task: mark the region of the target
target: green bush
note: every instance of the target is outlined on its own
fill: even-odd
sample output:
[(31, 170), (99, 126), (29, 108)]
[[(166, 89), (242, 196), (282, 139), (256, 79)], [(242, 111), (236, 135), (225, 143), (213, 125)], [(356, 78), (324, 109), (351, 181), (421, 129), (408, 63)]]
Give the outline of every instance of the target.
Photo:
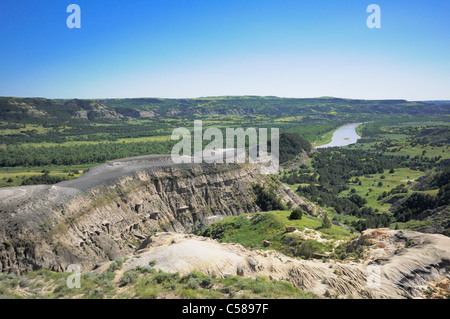
[(95, 281), (98, 283), (106, 283), (111, 281), (115, 278), (115, 274), (114, 273), (109, 271), (105, 271), (96, 277)]
[(137, 271), (141, 273), (156, 273), (156, 270), (150, 266), (142, 266), (137, 268)]
[(303, 212), (298, 208), (296, 209), (294, 209), (291, 213), (289, 217), (289, 219), (294, 220), (300, 220), (303, 216)]
[(121, 259), (117, 259), (113, 261), (110, 265), (108, 269), (108, 271), (109, 271), (113, 272), (122, 268), (123, 264), (123, 260)]
[(202, 287), (206, 289), (211, 288), (214, 283), (214, 278), (210, 277), (212, 276), (208, 276), (204, 278), (203, 278), (200, 284), (201, 286)]
[(194, 270), (194, 271), (191, 272), (183, 276), (180, 281), (183, 283), (187, 283), (191, 278), (197, 279), (201, 279), (205, 277), (204, 275), (199, 272)]
[(86, 272), (82, 274), (82, 278), (86, 280), (92, 278), (96, 277), (95, 276), (92, 272)]
[(120, 285), (123, 286), (124, 286), (135, 283), (136, 282), (138, 277), (138, 273), (135, 271), (129, 271), (125, 273), (120, 280)]
[(154, 275), (152, 279), (155, 282), (159, 284), (170, 283), (179, 279), (179, 274), (177, 273), (172, 274), (161, 271), (160, 271)]
[(312, 239), (308, 239), (300, 245), (296, 252), (296, 255), (300, 256), (306, 259), (312, 258), (313, 254), (319, 252), (322, 248), (322, 244)]
[(189, 278), (187, 282), (187, 285), (189, 289), (195, 290), (195, 289), (199, 288), (199, 287), (201, 283), (200, 279), (196, 278)]

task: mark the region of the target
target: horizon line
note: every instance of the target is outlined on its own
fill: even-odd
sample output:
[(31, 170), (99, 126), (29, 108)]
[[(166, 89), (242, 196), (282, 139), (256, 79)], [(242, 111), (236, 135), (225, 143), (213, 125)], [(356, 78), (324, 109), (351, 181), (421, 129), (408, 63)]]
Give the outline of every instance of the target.
[(443, 102), (450, 102), (450, 98), (448, 99), (434, 99), (414, 100), (410, 100), (403, 98), (386, 98), (376, 99), (358, 98), (340, 97), (330, 96), (308, 97), (290, 97), (286, 96), (266, 95), (251, 95), (214, 95), (191, 97), (159, 97), (155, 96), (139, 97), (109, 97), (83, 98), (79, 98), (75, 97), (65, 98), (61, 97), (55, 98), (51, 98), (40, 96), (0, 96), (0, 98), (18, 98), (31, 99), (36, 98), (40, 99), (57, 100), (114, 100), (137, 99), (164, 99), (168, 100), (189, 99), (196, 100), (194, 99), (217, 98), (240, 98), (251, 97), (268, 98), (291, 99), (330, 99), (351, 100), (374, 101), (395, 101), (418, 102), (432, 102), (436, 101)]

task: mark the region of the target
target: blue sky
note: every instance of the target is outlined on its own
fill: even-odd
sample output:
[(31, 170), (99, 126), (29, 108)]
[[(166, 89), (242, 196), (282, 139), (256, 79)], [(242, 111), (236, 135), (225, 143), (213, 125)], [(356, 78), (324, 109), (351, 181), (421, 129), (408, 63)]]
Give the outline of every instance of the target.
[[(232, 95), (272, 95), (288, 97), (308, 97), (329, 96), (370, 99), (397, 98), (412, 100), (450, 99), (450, 0), (392, 0), (386, 1), (332, 0), (97, 0), (1, 0), (0, 5), (0, 96), (36, 96), (54, 98), (181, 97)], [(81, 29), (68, 29), (66, 8), (71, 2), (81, 6)], [(366, 7), (373, 2), (381, 7), (381, 29), (368, 29)]]

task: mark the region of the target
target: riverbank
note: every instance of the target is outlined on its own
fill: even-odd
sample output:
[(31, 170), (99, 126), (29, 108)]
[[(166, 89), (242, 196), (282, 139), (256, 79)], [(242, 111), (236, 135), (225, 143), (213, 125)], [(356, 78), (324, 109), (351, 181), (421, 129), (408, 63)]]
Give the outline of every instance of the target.
[(353, 144), (357, 142), (357, 140), (362, 137), (356, 132), (356, 128), (365, 123), (351, 123), (342, 126), (333, 131), (326, 133), (326, 137), (320, 144), (316, 144), (313, 146), (317, 149), (320, 148), (335, 147), (339, 147)]

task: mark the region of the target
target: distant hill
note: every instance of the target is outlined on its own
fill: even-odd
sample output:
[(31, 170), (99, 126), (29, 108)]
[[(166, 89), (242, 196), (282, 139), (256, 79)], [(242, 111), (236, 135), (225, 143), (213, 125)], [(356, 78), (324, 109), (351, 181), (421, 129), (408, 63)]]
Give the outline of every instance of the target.
[(450, 100), (435, 100), (431, 101), (424, 101), (422, 102), (435, 104), (437, 105), (441, 105), (445, 104), (450, 105)]
[(17, 122), (21, 123), (50, 120), (70, 120), (93, 121), (104, 119), (149, 118), (157, 116), (162, 117), (183, 117), (188, 118), (205, 115), (242, 115), (253, 114), (276, 116), (309, 116), (319, 118), (329, 118), (347, 116), (354, 114), (378, 115), (385, 114), (436, 115), (450, 115), (450, 103), (445, 101), (409, 102), (405, 100), (355, 100), (325, 97), (321, 98), (309, 98), (305, 99), (295, 98), (263, 97), (253, 96), (226, 96), (224, 97), (211, 97), (188, 99), (135, 98), (131, 99), (75, 99), (71, 100), (57, 99), (33, 98), (0, 97), (0, 121)]

